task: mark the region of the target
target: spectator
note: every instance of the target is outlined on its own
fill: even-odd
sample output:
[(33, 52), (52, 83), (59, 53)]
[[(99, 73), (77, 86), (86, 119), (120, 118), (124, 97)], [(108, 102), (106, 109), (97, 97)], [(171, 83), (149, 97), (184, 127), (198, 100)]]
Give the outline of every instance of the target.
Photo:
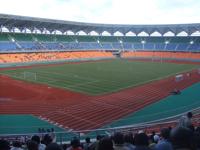
[(124, 146), (124, 135), (122, 133), (118, 132), (116, 132), (113, 137), (114, 145), (114, 149), (117, 150), (126, 150), (129, 148), (125, 147)]
[(26, 136), (21, 136), (20, 139), (19, 139), (21, 144), (24, 145), (25, 145), (26, 141)]
[(127, 133), (129, 134), (125, 134), (124, 137), (124, 147), (126, 147), (130, 150), (132, 150), (136, 147), (132, 144), (134, 144), (133, 134), (131, 133)]
[(56, 143), (52, 143), (48, 145), (45, 149), (46, 150), (64, 150)]
[(38, 146), (37, 142), (30, 140), (28, 141), (27, 142), (27, 149), (30, 150), (39, 150), (38, 147)]
[(135, 149), (133, 150), (152, 150), (149, 148), (149, 144), (148, 140), (149, 140), (147, 135), (144, 133), (138, 133), (140, 134), (136, 134), (135, 137), (134, 142), (135, 140)]
[(179, 122), (179, 126), (183, 127), (192, 128), (193, 124), (192, 126), (192, 120), (191, 120), (193, 116), (192, 112), (188, 112), (188, 113), (180, 118)]
[(156, 133), (153, 137), (153, 141), (149, 144), (149, 147), (152, 149), (154, 149), (160, 138)]
[(170, 129), (167, 128), (163, 128), (161, 131), (161, 138), (158, 143), (155, 147), (156, 150), (173, 150), (173, 148), (171, 143), (169, 139), (170, 139)]
[(153, 141), (154, 141), (154, 135), (156, 135), (155, 131), (152, 131), (152, 132), (150, 136), (150, 140)]
[(155, 134), (157, 135), (154, 135), (154, 142), (157, 144), (158, 143), (160, 139), (159, 135)]
[(39, 136), (35, 135), (30, 139), (32, 140), (36, 142), (37, 142), (38, 146), (38, 149), (41, 150), (45, 150), (46, 146), (46, 145), (41, 143), (40, 138)]
[[(155, 131), (152, 131), (150, 135), (147, 137), (149, 137), (148, 141), (149, 139), (149, 147), (152, 147), (150, 146), (155, 144), (154, 141), (154, 136), (156, 135)], [(143, 131), (143, 133), (144, 133), (144, 132)], [(138, 134), (139, 134), (139, 133), (138, 132)]]
[(86, 137), (85, 142), (83, 146), (83, 149), (85, 150), (89, 150), (89, 148), (91, 144), (90, 138), (88, 137)]
[(66, 150), (83, 150), (80, 145), (80, 143), (79, 139), (75, 138), (71, 141), (71, 147), (70, 147)]
[(63, 150), (66, 150), (68, 148), (68, 144), (63, 144), (62, 147)]
[(56, 142), (56, 135), (54, 131), (54, 128), (51, 128), (51, 132), (50, 135), (52, 139), (53, 142)]
[(13, 148), (12, 146), (11, 150), (24, 150), (22, 149), (22, 145), (19, 141), (15, 141), (14, 143), (13, 141)]
[(113, 145), (113, 143), (111, 139), (112, 138), (106, 137), (104, 138), (99, 141), (99, 145), (97, 150), (114, 150)]
[(10, 145), (8, 141), (4, 140), (0, 140), (0, 150), (10, 150)]
[(192, 137), (193, 139), (193, 134), (191, 130), (185, 127), (177, 126), (176, 128), (172, 129), (170, 134), (172, 142), (172, 143), (174, 150), (179, 149), (191, 149), (193, 148)]
[(46, 146), (50, 144), (51, 142), (52, 144), (52, 139), (50, 135), (49, 134), (45, 134), (45, 137), (44, 135), (43, 139), (41, 143), (45, 144)]
[(194, 137), (194, 147), (198, 150), (200, 150), (200, 133), (196, 131), (195, 130)]
[(197, 127), (195, 130), (195, 132), (199, 133), (200, 135), (200, 127)]
[(98, 148), (99, 141), (104, 137), (100, 135), (97, 135), (96, 140), (95, 142), (90, 145), (89, 149), (92, 150), (97, 150)]

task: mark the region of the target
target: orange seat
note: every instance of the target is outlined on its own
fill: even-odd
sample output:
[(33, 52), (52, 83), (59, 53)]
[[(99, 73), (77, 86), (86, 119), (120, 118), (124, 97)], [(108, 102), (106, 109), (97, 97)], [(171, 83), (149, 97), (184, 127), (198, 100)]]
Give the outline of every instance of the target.
[(200, 53), (196, 53), (184, 52), (140, 52), (136, 51), (138, 52), (124, 52), (122, 55), (122, 57), (145, 57), (150, 58), (154, 57), (165, 58), (174, 58), (189, 59), (200, 59)]
[(108, 57), (114, 57), (111, 52), (107, 52), (93, 51), (85, 51), (83, 52), (58, 52), (40, 53), (25, 53), (7, 54), (0, 54), (0, 63), (13, 63), (26, 62), (39, 61), (43, 61), (60, 60), (74, 59), (89, 58)]

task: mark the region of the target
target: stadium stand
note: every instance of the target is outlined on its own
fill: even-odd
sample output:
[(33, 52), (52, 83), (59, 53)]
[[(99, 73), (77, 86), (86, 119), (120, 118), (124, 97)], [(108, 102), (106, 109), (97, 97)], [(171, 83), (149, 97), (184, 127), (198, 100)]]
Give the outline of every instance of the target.
[(27, 50), (27, 52), (30, 50), (34, 50), (36, 51), (45, 49), (50, 50), (75, 50), (73, 49), (80, 50), (116, 50), (131, 51), (135, 50), (140, 51), (172, 51), (195, 52), (200, 52), (200, 37), (177, 37), (162, 37), (126, 37), (104, 36), (92, 36), (84, 35), (80, 36), (58, 35), (34, 34), (12, 33), (0, 33), (0, 40), (1, 44), (0, 51), (2, 52), (6, 52), (6, 50), (11, 50), (14, 52), (21, 52), (21, 50)]
[(152, 52), (147, 52), (149, 51), (142, 52), (136, 51), (138, 52), (126, 52), (122, 54), (122, 57), (131, 57), (146, 58), (162, 58), (177, 59), (186, 59), (199, 60), (200, 58), (200, 54), (198, 53), (193, 53), (177, 52), (154, 52), (156, 51)]
[[(114, 58), (111, 55), (112, 51), (116, 51), (120, 52), (122, 57), (146, 57), (150, 58), (155, 57), (169, 59), (167, 58), (176, 59), (182, 59), (199, 60), (200, 44), (200, 37), (136, 37), (131, 37), (99, 36), (86, 36), (52, 35), (35, 34), (13, 33), (0, 33), (0, 57), (1, 63), (16, 62), (27, 62), (29, 57), (32, 57), (28, 60), (31, 61), (53, 60), (64, 59), (71, 59), (86, 58), (85, 54), (88, 54), (90, 49), (92, 58), (99, 57), (108, 56)], [(71, 55), (73, 51), (82, 51), (86, 53), (76, 57)], [(35, 53), (25, 55), (19, 54), (5, 55), (5, 53), (25, 53), (23, 52)], [(65, 57), (59, 57), (61, 56), (54, 52), (61, 52), (62, 55), (65, 50)], [(107, 51), (109, 55), (105, 55), (104, 56), (105, 52), (100, 55), (99, 56), (101, 50)], [(42, 59), (32, 58), (34, 54), (35, 55)], [(48, 52), (48, 54), (41, 54), (41, 52)], [(166, 39), (171, 43), (165, 43)], [(95, 52), (97, 55), (98, 56), (94, 56)], [(49, 55), (53, 56), (50, 59)], [(190, 41), (192, 41), (197, 41), (194, 43)], [(52, 54), (49, 53), (53, 50)], [(46, 55), (48, 55), (48, 60), (46, 56)], [(76, 52), (73, 54), (76, 55)], [(97, 50), (99, 54), (97, 54)], [(90, 55), (88, 55), (88, 59)], [(21, 57), (24, 56), (24, 58)]]
[(23, 147), (28, 147), (28, 149), (37, 149), (36, 146), (41, 150), (57, 149), (60, 150), (64, 149), (65, 150), (70, 150), (74, 149), (83, 150), (93, 149), (102, 150), (115, 150), (122, 149), (133, 150), (137, 149), (154, 150), (160, 149), (173, 150), (185, 149), (198, 150), (200, 147), (199, 142), (200, 132), (199, 127), (195, 128), (192, 126), (189, 127), (181, 126), (176, 122), (172, 127), (170, 123), (168, 127), (161, 127), (160, 129), (152, 130), (148, 132), (142, 129), (135, 131), (133, 130), (112, 132), (108, 135), (99, 134), (96, 136), (96, 140), (90, 138), (86, 135), (85, 140), (80, 140), (80, 137), (76, 137), (76, 136), (72, 138), (70, 143), (54, 142), (58, 137), (55, 136), (54, 132), (50, 131), (47, 133), (43, 132), (43, 130), (31, 137), (17, 137), (14, 139), (8, 138), (0, 139), (0, 149), (7, 150), (12, 149), (16, 149), (16, 148), (21, 150), (26, 149)]
[(1, 54), (0, 57), (0, 63), (19, 63), (26, 62), (43, 61), (60, 60), (80, 59), (87, 58), (113, 58), (113, 56), (111, 52), (107, 52), (91, 51), (86, 51), (84, 52), (59, 52), (39, 53), (23, 53), (5, 54)]

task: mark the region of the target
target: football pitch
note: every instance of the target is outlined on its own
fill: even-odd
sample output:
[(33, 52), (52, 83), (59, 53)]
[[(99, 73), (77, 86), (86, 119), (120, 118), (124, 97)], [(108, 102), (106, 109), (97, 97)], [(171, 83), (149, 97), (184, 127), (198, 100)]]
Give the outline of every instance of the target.
[(54, 66), (40, 66), (29, 68), (18, 68), (13, 70), (9, 70), (1, 71), (0, 74), (8, 75), (13, 78), (30, 82), (45, 84), (54, 87), (62, 88), (91, 95), (99, 95), (118, 91), (127, 88), (136, 86), (171, 76), (194, 69), (199, 67), (198, 65), (180, 64), (167, 63), (149, 62), (143, 62), (135, 61), (123, 60), (118, 59), (118, 60), (97, 61), (87, 62), (62, 64)]

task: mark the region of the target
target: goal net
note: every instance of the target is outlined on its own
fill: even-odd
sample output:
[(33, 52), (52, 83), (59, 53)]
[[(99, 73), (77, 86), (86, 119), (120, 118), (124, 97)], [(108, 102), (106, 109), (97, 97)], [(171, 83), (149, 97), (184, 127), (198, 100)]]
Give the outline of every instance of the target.
[(163, 63), (163, 57), (159, 56), (153, 56), (152, 54), (151, 61), (154, 62), (158, 62)]
[(34, 81), (38, 80), (37, 79), (36, 73), (30, 72), (23, 72), (23, 78), (27, 80)]

